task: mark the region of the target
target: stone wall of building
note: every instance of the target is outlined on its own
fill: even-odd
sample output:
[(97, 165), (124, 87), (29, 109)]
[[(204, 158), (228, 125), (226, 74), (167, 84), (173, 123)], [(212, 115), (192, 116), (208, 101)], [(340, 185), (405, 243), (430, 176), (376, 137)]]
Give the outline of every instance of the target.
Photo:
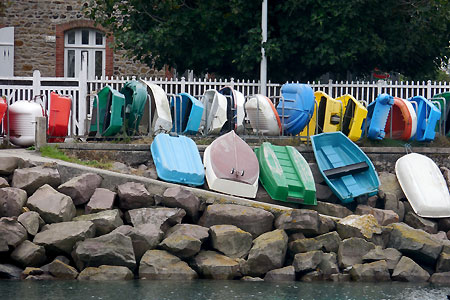
[[(50, 0), (16, 0), (10, 2), (5, 11), (0, 17), (0, 27), (5, 27), (12, 26), (15, 28), (14, 69), (14, 76), (32, 76), (33, 70), (40, 70), (42, 76), (62, 76), (61, 72), (57, 70), (57, 63), (62, 65), (65, 61), (57, 57), (57, 26), (66, 24), (77, 20), (81, 21), (86, 19), (81, 11), (83, 7), (88, 5), (88, 1), (82, 0), (66, 0), (62, 1)], [(111, 53), (110, 59), (112, 66), (107, 67), (107, 75), (124, 76), (128, 75), (149, 76), (155, 72), (144, 65), (131, 61), (123, 57), (123, 52)]]

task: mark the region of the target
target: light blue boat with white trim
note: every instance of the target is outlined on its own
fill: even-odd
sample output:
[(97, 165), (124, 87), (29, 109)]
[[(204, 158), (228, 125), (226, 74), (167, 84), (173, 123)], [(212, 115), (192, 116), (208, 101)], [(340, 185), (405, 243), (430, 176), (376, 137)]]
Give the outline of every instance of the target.
[(154, 139), (151, 145), (151, 152), (156, 169), (158, 177), (165, 181), (195, 186), (199, 186), (204, 184), (205, 171), (197, 146), (193, 140), (185, 136), (171, 134), (159, 133)]
[(413, 103), (415, 103), (415, 107), (417, 115), (417, 128), (415, 136), (412, 138), (418, 141), (425, 141), (425, 142), (434, 140), (435, 136), (435, 131), (436, 125), (439, 120), (441, 116), (441, 112), (433, 103), (422, 96), (415, 96), (407, 100)]
[(362, 126), (369, 139), (382, 140), (385, 136), (385, 131), (384, 131), (389, 114), (391, 108), (394, 103), (394, 97), (388, 94), (379, 94), (376, 100), (368, 105), (367, 110), (368, 111), (366, 119)]
[(172, 98), (171, 105), (171, 111), (173, 123), (172, 132), (194, 135), (198, 132), (200, 125), (203, 113), (204, 108), (203, 103), (194, 97), (187, 93), (181, 93)]

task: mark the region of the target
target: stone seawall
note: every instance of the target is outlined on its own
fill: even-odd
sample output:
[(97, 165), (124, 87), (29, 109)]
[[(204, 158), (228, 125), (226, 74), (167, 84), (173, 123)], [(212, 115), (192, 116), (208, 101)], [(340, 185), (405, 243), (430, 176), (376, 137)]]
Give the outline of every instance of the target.
[[(160, 279), (185, 280), (200, 278), (281, 281), (390, 281), (429, 282), (450, 284), (450, 242), (447, 237), (450, 232), (450, 219), (425, 219), (416, 215), (406, 200), (394, 174), (387, 172), (378, 172), (381, 180), (380, 192), (363, 203), (341, 206), (332, 194), (322, 195), (317, 206), (286, 208), (197, 189), (179, 186), (141, 177), (73, 166), (69, 164), (28, 161), (15, 157), (0, 156), (0, 234), (0, 278), (97, 280)], [(315, 174), (316, 184), (323, 185), (319, 177)]]

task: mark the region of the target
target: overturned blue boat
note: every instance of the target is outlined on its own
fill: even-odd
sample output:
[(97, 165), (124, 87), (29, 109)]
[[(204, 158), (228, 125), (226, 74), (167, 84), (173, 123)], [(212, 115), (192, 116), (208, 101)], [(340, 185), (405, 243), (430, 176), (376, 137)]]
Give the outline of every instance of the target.
[(306, 84), (284, 84), (281, 89), (282, 97), (283, 97), (277, 105), (277, 109), (285, 134), (290, 135), (297, 135), (306, 127), (314, 113), (315, 97), (312, 88)]
[(389, 114), (391, 108), (394, 103), (394, 97), (388, 94), (380, 94), (374, 102), (370, 103), (367, 109), (368, 111), (366, 119), (363, 125), (368, 138), (376, 140), (382, 140), (385, 136), (385, 131), (384, 131)]
[(435, 136), (435, 127), (441, 116), (441, 112), (432, 102), (421, 96), (416, 96), (409, 99), (410, 102), (415, 103), (415, 107), (417, 114), (417, 128), (415, 136), (412, 138), (418, 141), (430, 141), (434, 140)]
[(326, 182), (335, 195), (344, 203), (352, 202), (357, 197), (369, 197), (377, 194), (380, 182), (372, 162), (357, 145), (341, 132), (334, 132), (330, 133), (324, 133), (311, 136), (311, 141), (318, 167)]
[(194, 135), (198, 132), (200, 125), (203, 113), (204, 108), (203, 103), (194, 97), (187, 93), (181, 93), (175, 96), (174, 96), (171, 102), (171, 112), (173, 123), (172, 132)]
[(204, 168), (197, 146), (193, 140), (185, 136), (169, 135), (170, 134), (161, 133), (155, 137), (151, 145), (151, 152), (156, 169), (158, 177), (165, 181), (184, 184), (188, 185), (199, 186), (204, 184), (204, 179), (205, 175)]

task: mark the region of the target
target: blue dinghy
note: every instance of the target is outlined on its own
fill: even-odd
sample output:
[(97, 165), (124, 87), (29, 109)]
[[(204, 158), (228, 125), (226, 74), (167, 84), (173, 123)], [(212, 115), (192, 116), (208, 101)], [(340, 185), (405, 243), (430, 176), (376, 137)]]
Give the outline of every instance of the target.
[(441, 112), (432, 102), (421, 96), (416, 96), (409, 99), (407, 99), (411, 102), (416, 103), (415, 107), (417, 111), (417, 127), (416, 134), (414, 138), (418, 141), (430, 141), (434, 140), (435, 136), (435, 127), (441, 116)]
[(384, 131), (388, 117), (390, 109), (394, 103), (394, 97), (388, 94), (380, 94), (374, 102), (370, 103), (367, 109), (368, 111), (365, 123), (368, 125), (363, 124), (367, 130), (367, 137), (371, 139), (379, 140), (383, 139), (385, 135), (385, 131)]
[(283, 101), (280, 101), (277, 106), (277, 111), (283, 126), (285, 134), (292, 135), (297, 135), (304, 129), (309, 122), (314, 112), (315, 97), (313, 91), (309, 85), (305, 84), (284, 84), (281, 89), (281, 91), (284, 101), (284, 109), (283, 106)]
[(352, 202), (356, 197), (363, 196), (372, 196), (377, 194), (380, 182), (374, 167), (371, 161), (357, 145), (341, 132), (333, 132), (331, 133), (324, 133), (312, 136), (311, 139), (315, 157), (320, 171), (328, 185), (337, 197), (344, 203)]
[(171, 103), (171, 109), (173, 124), (172, 131), (177, 133), (190, 134), (194, 135), (198, 132), (204, 108), (203, 103), (194, 97), (187, 93), (181, 93), (174, 97)]
[(158, 177), (165, 181), (197, 186), (204, 184), (204, 168), (197, 146), (193, 140), (184, 136), (174, 136), (162, 133), (155, 137), (151, 145), (151, 152), (156, 169)]

